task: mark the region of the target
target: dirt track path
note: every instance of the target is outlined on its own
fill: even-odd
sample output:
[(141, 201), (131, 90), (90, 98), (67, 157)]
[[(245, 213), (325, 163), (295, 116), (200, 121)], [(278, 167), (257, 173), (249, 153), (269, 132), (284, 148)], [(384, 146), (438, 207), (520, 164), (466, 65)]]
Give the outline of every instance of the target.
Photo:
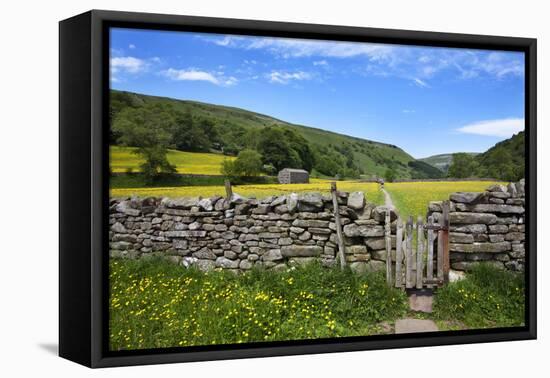
[(393, 206), (393, 202), (390, 195), (385, 189), (381, 189), (384, 194), (385, 204), (387, 206)]

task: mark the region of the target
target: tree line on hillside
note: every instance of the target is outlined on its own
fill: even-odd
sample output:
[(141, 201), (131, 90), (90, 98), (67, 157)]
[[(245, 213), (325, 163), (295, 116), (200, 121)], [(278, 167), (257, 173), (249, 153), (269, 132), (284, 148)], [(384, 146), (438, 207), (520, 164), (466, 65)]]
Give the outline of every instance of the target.
[(516, 181), (524, 177), (525, 173), (525, 147), (524, 132), (520, 132), (511, 138), (496, 144), (495, 146), (483, 153), (478, 155), (473, 155), (465, 153), (459, 153), (453, 154), (452, 161), (448, 171), (448, 176), (456, 178), (469, 178), (473, 177), (492, 178), (507, 181)]
[(111, 145), (122, 145), (138, 147), (136, 152), (145, 158), (140, 170), (150, 181), (165, 173), (175, 173), (175, 167), (168, 162), (167, 155), (168, 149), (197, 152), (218, 151), (230, 156), (237, 156), (235, 160), (227, 160), (222, 167), (222, 173), (228, 177), (247, 176), (256, 176), (262, 174), (274, 175), (280, 170), (287, 167), (304, 169), (310, 172), (314, 170), (322, 175), (358, 178), (362, 172), (356, 164), (352, 147), (348, 142), (341, 145), (314, 146), (296, 131), (291, 128), (282, 126), (268, 126), (262, 129), (256, 128), (246, 128), (236, 125), (215, 124), (211, 119), (195, 116), (188, 110), (184, 111), (178, 110), (168, 103), (158, 102), (146, 102), (134, 96), (129, 96), (122, 92), (112, 92), (110, 115), (111, 119), (110, 141)]
[[(224, 162), (221, 168), (222, 175), (232, 178), (257, 176), (263, 174), (272, 176), (284, 168), (302, 168), (316, 176), (356, 179), (368, 173), (371, 177), (376, 172), (386, 172), (382, 175), (388, 182), (398, 178), (411, 177), (417, 179), (442, 177), (443, 172), (421, 161), (407, 161), (397, 146), (380, 144), (372, 141), (349, 138), (343, 140), (339, 137), (321, 142), (305, 138), (297, 128), (275, 122), (261, 121), (262, 127), (243, 126), (237, 117), (215, 117), (216, 108), (206, 104), (195, 103), (181, 104), (170, 100), (143, 96), (127, 92), (111, 91), (110, 106), (111, 129), (109, 137), (111, 145), (123, 145), (137, 147), (136, 152), (145, 158), (141, 170), (149, 183), (164, 174), (175, 172), (175, 167), (170, 164), (166, 156), (168, 149), (196, 152), (215, 152), (235, 157)], [(239, 115), (244, 123), (252, 118), (256, 120), (258, 116), (243, 110)], [(376, 168), (366, 171), (368, 164), (373, 164)], [(320, 138), (332, 138), (330, 133)]]

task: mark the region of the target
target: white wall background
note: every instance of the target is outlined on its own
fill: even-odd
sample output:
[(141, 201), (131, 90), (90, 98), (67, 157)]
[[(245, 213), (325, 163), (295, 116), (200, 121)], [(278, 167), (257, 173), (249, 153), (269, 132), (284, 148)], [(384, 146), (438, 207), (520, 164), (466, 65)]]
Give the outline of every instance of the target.
[[(550, 213), (548, 203), (541, 196), (550, 183), (544, 164), (550, 162), (548, 118), (548, 105), (550, 32), (545, 1), (465, 0), (450, 2), (437, 0), (335, 1), (317, 1), (177, 0), (82, 0), (69, 2), (16, 0), (4, 2), (2, 6), (0, 76), (0, 183), (0, 375), (4, 377), (39, 376), (171, 377), (176, 376), (261, 377), (306, 375), (311, 377), (378, 376), (414, 375), (413, 367), (424, 360), (423, 371), (416, 374), (450, 377), (481, 376), (516, 377), (526, 375), (540, 376), (548, 364), (549, 328), (545, 318), (548, 314), (548, 299), (543, 297), (548, 292), (549, 274), (542, 269), (548, 267), (547, 246), (539, 242), (539, 341), (533, 341), (348, 353), (111, 369), (91, 371), (55, 356), (57, 341), (57, 265), (58, 227), (55, 221), (58, 211), (58, 21), (93, 8), (102, 9), (272, 20), (420, 30), (538, 37), (539, 178), (539, 235), (543, 236), (550, 225), (548, 216), (540, 217), (541, 212)], [(28, 230), (20, 226), (28, 223)]]

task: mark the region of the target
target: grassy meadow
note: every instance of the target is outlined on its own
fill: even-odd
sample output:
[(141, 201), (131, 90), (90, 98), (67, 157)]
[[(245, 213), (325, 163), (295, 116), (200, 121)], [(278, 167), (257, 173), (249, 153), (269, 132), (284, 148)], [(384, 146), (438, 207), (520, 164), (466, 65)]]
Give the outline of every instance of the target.
[[(223, 179), (220, 175), (220, 165), (224, 159), (235, 159), (221, 154), (188, 152), (169, 150), (168, 155), (168, 160), (175, 165), (178, 173), (187, 174), (200, 174), (206, 176), (200, 177), (183, 177), (175, 179), (178, 183), (161, 183), (155, 186), (144, 186), (140, 177), (136, 175), (123, 175), (112, 178), (111, 191), (111, 196), (116, 197), (135, 196), (180, 197), (225, 195), (225, 188), (223, 184)], [(386, 183), (385, 186), (400, 214), (405, 219), (410, 215), (416, 218), (419, 214), (424, 216), (429, 202), (435, 200), (443, 200), (448, 199), (451, 193), (461, 191), (482, 191), (495, 182), (487, 181), (476, 181), (430, 182), (419, 182)], [(294, 192), (315, 192), (330, 193), (330, 179), (311, 178), (309, 184), (252, 184), (234, 185), (234, 192), (246, 197), (254, 197), (258, 198)], [(111, 146), (110, 151), (112, 171), (116, 173), (132, 172), (137, 173), (142, 160), (132, 147)], [(370, 183), (353, 180), (346, 180), (337, 182), (338, 189), (344, 191), (364, 191), (369, 201), (377, 205), (384, 204), (383, 194), (376, 183)]]
[(448, 200), (451, 193), (456, 192), (481, 192), (494, 183), (493, 181), (455, 181), (453, 182), (414, 182), (386, 183), (385, 187), (392, 199), (402, 218), (406, 220), (410, 214), (416, 219), (420, 214), (423, 218), (426, 214), (429, 201), (443, 200)]
[[(232, 160), (236, 158), (229, 156), (225, 156), (221, 154), (169, 150), (167, 156), (169, 162), (176, 166), (177, 173), (188, 174), (215, 175), (220, 175), (220, 167), (224, 159)], [(124, 173), (130, 171), (135, 172), (139, 172), (139, 166), (143, 163), (143, 159), (139, 155), (135, 153), (136, 147), (129, 147), (111, 146), (110, 151), (111, 171), (117, 173)]]
[[(111, 197), (137, 196), (172, 197), (183, 197), (225, 195), (225, 187), (222, 185), (208, 185), (204, 186), (199, 185), (195, 186), (150, 187), (138, 188), (111, 188)], [(259, 184), (233, 185), (233, 191), (243, 196), (261, 198), (269, 196), (295, 192), (316, 192), (329, 193), (331, 180), (317, 179), (311, 179), (309, 184)], [(376, 183), (367, 183), (356, 181), (339, 181), (337, 184), (338, 189), (344, 191), (364, 191), (369, 202), (376, 204), (384, 204), (383, 194)]]
[(464, 280), (449, 284), (438, 290), (435, 300), (433, 317), (437, 320), (453, 319), (462, 323), (466, 328), (477, 329), (482, 328), (523, 326), (525, 321), (525, 279), (523, 274), (500, 270), (489, 265), (480, 264), (471, 271)]
[(392, 320), (405, 314), (407, 309), (407, 300), (404, 292), (387, 286), (383, 273), (362, 275), (336, 269), (326, 269), (315, 263), (284, 272), (254, 270), (242, 276), (223, 271), (203, 272), (174, 265), (161, 260), (110, 260), (110, 345), (112, 350), (122, 350), (218, 344), (236, 344), (240, 343), (367, 335), (384, 333), (380, 322)]
[(125, 350), (182, 346), (190, 346), (353, 336), (364, 336), (392, 332), (395, 320), (404, 317), (417, 317), (434, 320), (442, 330), (521, 326), (524, 322), (524, 291), (523, 276), (482, 265), (473, 270), (464, 280), (447, 285), (438, 291), (432, 314), (410, 312), (405, 291), (387, 287), (383, 273), (356, 274), (348, 270), (328, 269), (316, 264), (311, 264), (283, 272), (253, 270), (242, 276), (223, 271), (203, 272), (174, 265), (160, 259), (138, 260), (110, 259), (110, 350)]

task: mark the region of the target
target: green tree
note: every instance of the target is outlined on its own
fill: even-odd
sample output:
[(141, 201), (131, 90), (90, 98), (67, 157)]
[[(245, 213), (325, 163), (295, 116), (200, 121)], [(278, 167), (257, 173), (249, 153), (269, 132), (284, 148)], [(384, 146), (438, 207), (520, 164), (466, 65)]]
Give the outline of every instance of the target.
[(209, 145), (212, 145), (213, 143), (217, 143), (221, 142), (218, 128), (215, 123), (211, 120), (206, 118), (201, 118), (198, 123), (198, 126), (206, 136), (208, 139)]
[(463, 178), (476, 177), (479, 167), (474, 156), (470, 154), (464, 153), (456, 153), (452, 155), (452, 161), (449, 167), (448, 172), (449, 177), (456, 178)]
[(147, 182), (151, 183), (162, 173), (175, 173), (177, 168), (168, 162), (166, 155), (166, 149), (161, 146), (154, 146), (140, 149), (140, 154), (145, 158), (145, 162), (140, 165), (141, 170), (145, 177)]
[(397, 174), (395, 170), (391, 168), (388, 168), (385, 173), (384, 177), (386, 182), (392, 182), (397, 178)]
[(250, 128), (250, 129), (246, 131), (246, 133), (244, 137), (244, 143), (246, 148), (256, 150), (258, 149), (258, 145), (261, 137), (261, 134), (262, 130), (258, 128)]
[(258, 145), (258, 151), (262, 154), (264, 164), (271, 164), (279, 171), (284, 168), (288, 167), (293, 168), (301, 168), (296, 165), (300, 163), (295, 160), (297, 155), (291, 156), (291, 149), (283, 131), (279, 128), (275, 127), (269, 127), (264, 129), (264, 131), (261, 136)]
[(315, 163), (315, 157), (313, 152), (307, 140), (301, 135), (294, 130), (287, 128), (286, 127), (283, 131), (286, 139), (293, 155), (293, 160), (296, 161), (297, 166), (295, 167), (304, 169), (310, 172), (313, 168)]
[(254, 176), (258, 176), (261, 172), (262, 168), (262, 157), (257, 151), (246, 149), (240, 152), (235, 162), (237, 169), (241, 176), (250, 177)]
[(233, 161), (226, 159), (222, 162), (221, 173), (228, 178), (245, 177), (251, 177), (258, 176), (262, 170), (262, 156), (256, 151), (247, 149), (240, 152), (237, 158)]
[(223, 125), (223, 133), (220, 133), (220, 138), (222, 141), (222, 149), (224, 154), (229, 155), (237, 155), (239, 151), (243, 149), (243, 147), (248, 146), (246, 137), (247, 131), (245, 128), (235, 123), (229, 122), (225, 122)]
[(524, 132), (520, 132), (510, 138), (498, 143), (487, 151), (477, 156), (475, 160), (479, 163), (478, 176), (487, 177), (509, 181), (516, 181), (524, 177), (525, 171), (525, 137)]
[(211, 146), (211, 141), (207, 134), (203, 128), (204, 126), (213, 135), (217, 135), (217, 131), (215, 131), (212, 122), (203, 120), (197, 123), (193, 118), (189, 110), (185, 112), (176, 114), (173, 135), (173, 143), (178, 150), (187, 151), (208, 151)]
[(111, 126), (109, 130), (109, 144), (118, 144), (121, 134), (115, 130), (112, 126), (115, 119), (123, 109), (130, 107), (135, 108), (142, 106), (145, 103), (139, 97), (134, 94), (126, 92), (111, 91), (110, 95), (109, 114), (109, 120)]
[(308, 142), (305, 138), (295, 131), (289, 128), (271, 126), (264, 129), (259, 135), (254, 136), (258, 138), (254, 143), (257, 149), (261, 154), (263, 158), (263, 163), (267, 165), (273, 165), (278, 171), (284, 168), (300, 168), (311, 172), (315, 163), (315, 155)]
[(112, 126), (114, 130), (119, 136), (118, 141), (124, 145), (137, 147), (136, 153), (143, 157), (145, 161), (140, 167), (147, 181), (152, 182), (162, 173), (171, 173), (175, 172), (175, 167), (168, 162), (167, 155), (167, 148), (172, 138), (171, 132), (173, 125), (174, 119), (172, 115), (170, 106), (158, 104), (150, 104), (137, 108), (126, 108), (121, 111), (115, 119)]
[(233, 179), (238, 177), (239, 176), (237, 172), (235, 162), (234, 160), (224, 159), (221, 164), (221, 166), (220, 171), (222, 175), (229, 179)]
[(318, 156), (315, 168), (320, 173), (327, 176), (333, 177), (338, 174), (341, 167), (338, 163), (338, 161), (332, 157), (323, 155), (319, 157)]

